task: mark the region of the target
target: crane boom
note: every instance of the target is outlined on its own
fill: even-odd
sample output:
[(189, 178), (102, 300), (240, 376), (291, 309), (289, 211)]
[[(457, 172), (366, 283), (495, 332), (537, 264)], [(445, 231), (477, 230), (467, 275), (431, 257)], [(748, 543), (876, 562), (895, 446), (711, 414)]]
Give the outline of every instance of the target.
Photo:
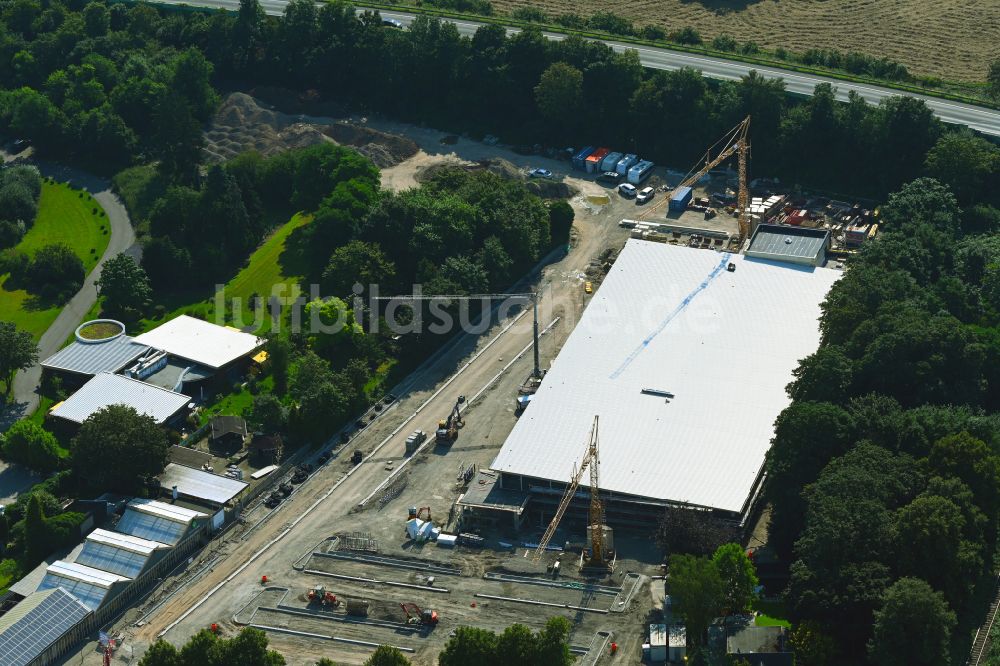
[(591, 522), (593, 518), (593, 500), (596, 496), (596, 486), (594, 485), (597, 480), (595, 473), (597, 458), (597, 450), (596, 443), (598, 424), (598, 417), (596, 416), (589, 436), (588, 447), (579, 467), (574, 466), (570, 482), (567, 487), (558, 506), (555, 514), (532, 556), (532, 560), (537, 562), (548, 546), (578, 487), (588, 466), (591, 466), (592, 501), (591, 510)]
[[(667, 197), (642, 213), (638, 219), (646, 219), (662, 206), (666, 205), (676, 192), (683, 188), (692, 186), (702, 177), (734, 154), (738, 154), (738, 196), (737, 201), (739, 229), (739, 246), (741, 247), (749, 233), (749, 226), (747, 214), (748, 201), (747, 182), (747, 158), (749, 150), (748, 136), (750, 117), (748, 116), (704, 153), (702, 166), (692, 169), (679, 185), (673, 189)], [(721, 144), (725, 146), (714, 158), (711, 156), (712, 150)]]

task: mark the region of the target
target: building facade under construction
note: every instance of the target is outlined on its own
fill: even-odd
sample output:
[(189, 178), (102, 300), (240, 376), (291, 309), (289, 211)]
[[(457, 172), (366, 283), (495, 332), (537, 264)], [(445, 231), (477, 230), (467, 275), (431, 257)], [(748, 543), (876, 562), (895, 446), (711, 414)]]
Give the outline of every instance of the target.
[[(497, 479), (491, 491), (476, 500), (481, 511), (514, 513), (515, 525), (547, 525), (585, 456), (586, 444), (596, 415), (600, 417), (600, 493), (608, 525), (646, 525), (669, 504), (708, 510), (741, 522), (749, 515), (762, 480), (764, 459), (773, 436), (775, 418), (790, 402), (785, 390), (796, 364), (818, 348), (820, 303), (841, 273), (835, 270), (630, 239), (587, 308), (491, 466)], [(590, 494), (587, 485), (581, 483), (566, 521), (585, 518)]]

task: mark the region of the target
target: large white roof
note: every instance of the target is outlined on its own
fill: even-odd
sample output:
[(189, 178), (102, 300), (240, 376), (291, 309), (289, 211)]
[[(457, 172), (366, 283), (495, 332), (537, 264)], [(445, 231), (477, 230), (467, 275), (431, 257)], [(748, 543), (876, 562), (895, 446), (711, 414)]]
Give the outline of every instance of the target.
[[(752, 491), (772, 437), (774, 419), (790, 402), (784, 390), (798, 361), (818, 348), (820, 303), (841, 272), (829, 269), (795, 266), (729, 254), (637, 240), (629, 240), (493, 463), (494, 470), (566, 483), (585, 451), (594, 416), (599, 415), (601, 490), (651, 499), (678, 502), (740, 512)], [(645, 388), (673, 393), (673, 398), (641, 393)]]
[(156, 328), (133, 339), (135, 343), (148, 346), (187, 360), (215, 369), (219, 368), (252, 352), (264, 344), (264, 340), (232, 328), (221, 326), (199, 319), (185, 315), (181, 315)]
[(69, 398), (52, 409), (50, 414), (77, 423), (81, 423), (94, 413), (112, 404), (123, 404), (135, 408), (137, 412), (150, 416), (158, 423), (162, 424), (184, 407), (191, 400), (188, 396), (124, 376), (105, 372), (94, 376)]

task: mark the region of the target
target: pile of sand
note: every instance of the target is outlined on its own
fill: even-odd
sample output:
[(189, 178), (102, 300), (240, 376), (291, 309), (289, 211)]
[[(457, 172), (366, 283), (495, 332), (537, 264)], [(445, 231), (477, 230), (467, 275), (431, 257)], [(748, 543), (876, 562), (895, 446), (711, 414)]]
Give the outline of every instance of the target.
[(399, 163), (417, 152), (417, 145), (409, 139), (330, 119), (286, 114), (268, 107), (249, 95), (242, 93), (232, 93), (225, 98), (218, 112), (204, 133), (206, 153), (209, 161), (218, 162), (228, 160), (247, 150), (254, 150), (266, 156), (292, 149), (328, 142), (352, 146), (371, 159), (379, 167), (388, 167)]
[(477, 171), (486, 170), (496, 174), (506, 180), (515, 180), (526, 181), (527, 189), (542, 198), (557, 199), (567, 199), (576, 195), (578, 190), (567, 182), (544, 179), (534, 179), (528, 178), (524, 171), (512, 163), (501, 158), (494, 158), (472, 164), (449, 161), (439, 163), (418, 169), (414, 177), (418, 183), (425, 183), (432, 179), (440, 172), (455, 169), (461, 169), (467, 171)]

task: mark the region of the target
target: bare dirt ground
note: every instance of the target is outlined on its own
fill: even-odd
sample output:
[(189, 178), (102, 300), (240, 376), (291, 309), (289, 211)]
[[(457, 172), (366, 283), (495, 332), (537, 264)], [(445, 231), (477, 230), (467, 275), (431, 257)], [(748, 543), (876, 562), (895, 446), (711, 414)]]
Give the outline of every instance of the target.
[[(948, 80), (974, 82), (984, 81), (989, 63), (1000, 55), (1000, 2), (989, 0), (805, 0), (623, 0), (610, 10), (630, 19), (638, 26), (650, 24), (658, 25), (669, 31), (690, 25), (698, 30), (706, 42), (721, 34), (731, 35), (741, 42), (750, 40), (770, 50), (780, 47), (799, 53), (811, 48), (837, 49), (843, 53), (854, 51), (901, 62), (914, 74), (939, 76)], [(587, 16), (609, 9), (607, 4), (598, 0), (493, 0), (494, 8), (503, 13), (522, 6), (538, 6), (550, 16), (571, 13)]]
[[(449, 550), (410, 542), (402, 534), (408, 506), (432, 506), (435, 522), (448, 522), (451, 507), (461, 491), (455, 480), (460, 466), (489, 466), (515, 422), (514, 401), (517, 387), (530, 372), (531, 317), (529, 313), (513, 323), (509, 317), (481, 335), (466, 335), (392, 391), (400, 398), (272, 512), (260, 506), (247, 514), (245, 523), (214, 542), (109, 629), (121, 639), (116, 659), (124, 663), (138, 658), (159, 635), (178, 645), (215, 621), (228, 633), (238, 629), (232, 618), (261, 592), (260, 576), (267, 575), (271, 584), (289, 588), (289, 604), (305, 605), (299, 597), (313, 584), (324, 583), (337, 594), (387, 600), (390, 613), (394, 603), (408, 601), (439, 609), (442, 625), (428, 633), (378, 628), (329, 627), (331, 621), (263, 611), (261, 623), (328, 635), (365, 636), (371, 641), (408, 642), (417, 664), (432, 664), (454, 626), (473, 624), (500, 630), (517, 620), (537, 628), (554, 612), (566, 615), (574, 625), (572, 644), (587, 646), (597, 630), (612, 629), (624, 655), (639, 659), (642, 627), (658, 597), (643, 586), (628, 612), (611, 615), (520, 603), (484, 600), (473, 596), (477, 591), (578, 605), (596, 603), (579, 590), (562, 591), (534, 586), (502, 584), (480, 579), (487, 570), (499, 566), (522, 565), (523, 548), (514, 555), (500, 547), (494, 534), (486, 551)], [(543, 367), (555, 357), (586, 304), (583, 280), (600, 281), (600, 257), (621, 247), (629, 235), (617, 222), (636, 215), (636, 205), (588, 179), (570, 175), (567, 162), (520, 156), (501, 148), (448, 137), (437, 131), (397, 124), (353, 119), (375, 131), (402, 135), (414, 141), (420, 150), (414, 157), (383, 171), (383, 184), (393, 190), (412, 186), (421, 172), (436, 164), (502, 159), (518, 169), (536, 165), (553, 170), (556, 179), (580, 192), (570, 200), (577, 214), (570, 246), (555, 255), (532, 287), (541, 293), (540, 326), (559, 320), (540, 340)], [(291, 564), (333, 534), (356, 531), (370, 532), (386, 555), (435, 559), (460, 566), (463, 577), (440, 576), (438, 586), (456, 588), (449, 594), (431, 594), (383, 585), (329, 579), (296, 571)], [(431, 432), (460, 395), (472, 396), (489, 386), (469, 409), (458, 441), (450, 448), (430, 447), (410, 462), (404, 491), (381, 508), (376, 501), (360, 512), (354, 509), (402, 462), (405, 437), (416, 428)], [(270, 631), (271, 642), (293, 664), (313, 664), (319, 656), (330, 656), (340, 663), (362, 663), (371, 649)], [(606, 582), (620, 586), (623, 572), (656, 573), (658, 558), (647, 538), (615, 537), (620, 555), (618, 572)], [(412, 573), (365, 565), (342, 565), (335, 570), (367, 578), (413, 582)], [(100, 664), (94, 644), (88, 644), (65, 663)], [(554, 541), (576, 537), (577, 526), (568, 524)], [(367, 457), (356, 469), (348, 462), (355, 448)], [(538, 540), (543, 526), (533, 526), (520, 537)]]
[(212, 121), (205, 131), (205, 152), (210, 161), (223, 161), (249, 150), (255, 150), (265, 156), (295, 148), (300, 148), (325, 142), (331, 142), (354, 147), (380, 167), (392, 166), (414, 155), (418, 149), (414, 143), (403, 136), (375, 131), (351, 122), (343, 122), (333, 118), (284, 113), (275, 109), (266, 103), (242, 92), (235, 92), (226, 96)]

